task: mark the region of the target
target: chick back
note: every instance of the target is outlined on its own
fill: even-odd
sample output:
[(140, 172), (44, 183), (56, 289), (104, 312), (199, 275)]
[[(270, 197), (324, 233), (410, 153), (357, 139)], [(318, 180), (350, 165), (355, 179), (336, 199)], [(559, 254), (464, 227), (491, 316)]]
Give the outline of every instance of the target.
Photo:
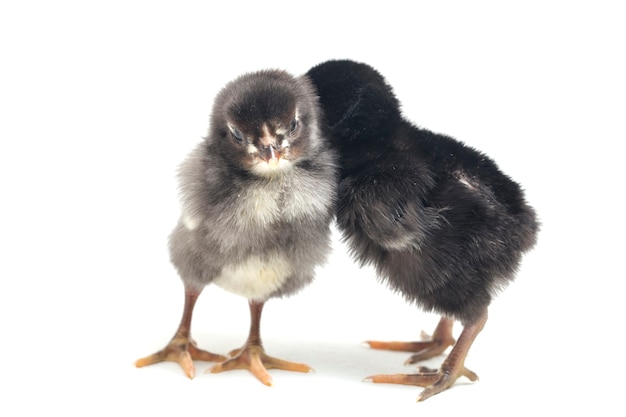
[[(494, 162), (483, 154), (449, 137), (418, 128), (401, 117), (397, 100), (381, 76), (368, 66), (347, 61), (336, 61), (311, 70), (309, 74), (318, 88), (323, 108), (345, 109), (345, 113), (329, 120), (329, 138), (340, 153), (341, 177), (338, 194), (337, 221), (353, 257), (362, 264), (372, 264), (383, 281), (410, 301), (418, 304), (425, 309), (456, 318), (466, 323), (475, 320), (484, 310), (495, 293), (513, 279), (523, 253), (535, 244), (538, 224), (534, 210), (526, 204), (521, 187), (500, 171)], [(359, 85), (353, 92), (338, 94), (328, 87), (332, 73), (339, 73), (341, 78), (357, 78), (343, 85)], [(367, 125), (367, 114), (371, 114), (372, 126)], [(381, 118), (382, 112), (390, 116)]]

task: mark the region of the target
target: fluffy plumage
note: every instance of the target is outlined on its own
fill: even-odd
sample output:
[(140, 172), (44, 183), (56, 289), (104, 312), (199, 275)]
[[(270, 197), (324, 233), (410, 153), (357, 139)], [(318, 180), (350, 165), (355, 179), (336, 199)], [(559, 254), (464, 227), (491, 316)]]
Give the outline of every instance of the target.
[(311, 69), (308, 73), (316, 87), (326, 116), (331, 144), (339, 151), (340, 173), (337, 212), (338, 225), (353, 256), (359, 263), (373, 265), (383, 281), (411, 302), (444, 316), (431, 341), (406, 344), (371, 342), (372, 347), (421, 351), (409, 361), (422, 360), (439, 354), (455, 342), (451, 335), (453, 319), (459, 320), (465, 327), (460, 339), (439, 372), (425, 371), (415, 375), (371, 377), (376, 382), (410, 383), (427, 387), (419, 399), (424, 399), (447, 388), (462, 374), (476, 380), (476, 375), (464, 368), (464, 359), (471, 344), (487, 319), (487, 308), (493, 296), (513, 279), (523, 254), (535, 244), (538, 223), (533, 209), (526, 203), (520, 186), (500, 171), (496, 164), (484, 154), (450, 137), (416, 127), (402, 116), (397, 98), (382, 76), (368, 65), (349, 61), (329, 61)]
[(328, 146), (319, 129), (319, 107), (315, 93), (306, 77), (295, 78), (283, 71), (269, 70), (244, 75), (228, 84), (217, 96), (213, 108), (209, 133), (205, 140), (196, 147), (180, 168), (182, 216), (170, 237), (171, 259), (184, 283), (187, 301), (180, 328), (166, 349), (138, 362), (138, 367), (166, 359), (179, 362), (190, 378), (195, 373), (190, 359), (221, 360), (226, 359), (206, 352), (195, 354), (188, 349), (197, 351), (188, 335), (193, 304), (204, 287), (213, 283), (250, 300), (252, 323), (249, 341), (244, 348), (232, 353), (233, 358), (212, 368), (213, 372), (240, 367), (250, 368), (262, 382), (269, 385), (271, 381), (263, 366), (302, 371), (310, 369), (305, 365), (288, 363), (268, 357), (263, 353), (259, 331), (259, 323), (263, 303), (270, 298), (291, 295), (313, 280), (315, 267), (324, 262), (330, 249), (330, 230), (337, 183), (335, 155)]

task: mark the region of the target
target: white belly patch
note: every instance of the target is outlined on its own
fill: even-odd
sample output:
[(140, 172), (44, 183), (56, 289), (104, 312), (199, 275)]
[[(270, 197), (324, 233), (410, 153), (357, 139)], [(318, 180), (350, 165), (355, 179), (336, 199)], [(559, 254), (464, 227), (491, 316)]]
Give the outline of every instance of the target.
[(217, 285), (225, 290), (250, 299), (264, 300), (272, 293), (281, 287), (284, 282), (292, 273), (292, 267), (286, 256), (276, 253), (262, 257), (255, 255), (249, 256), (239, 263), (227, 265), (213, 281)]

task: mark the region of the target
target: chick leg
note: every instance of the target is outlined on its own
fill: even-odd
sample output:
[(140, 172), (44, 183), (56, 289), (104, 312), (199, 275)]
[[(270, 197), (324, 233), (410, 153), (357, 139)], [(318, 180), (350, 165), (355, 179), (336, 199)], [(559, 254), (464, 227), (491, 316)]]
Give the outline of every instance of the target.
[(196, 342), (191, 339), (190, 334), (190, 328), (192, 315), (194, 306), (201, 291), (185, 289), (185, 300), (183, 314), (178, 330), (174, 336), (165, 348), (149, 356), (140, 359), (135, 362), (136, 367), (141, 367), (165, 361), (177, 362), (183, 369), (186, 375), (192, 379), (195, 375), (195, 368), (192, 360), (199, 360), (215, 362), (225, 360), (226, 357), (208, 352), (197, 348)]
[(381, 349), (397, 351), (417, 352), (408, 359), (404, 364), (413, 364), (440, 355), (450, 346), (455, 345), (455, 339), (453, 338), (452, 331), (454, 321), (446, 317), (442, 317), (435, 330), (430, 340), (414, 342), (399, 342), (395, 341), (391, 342), (371, 341), (367, 341), (370, 347), (377, 349)]
[(301, 372), (309, 372), (311, 369), (308, 365), (286, 361), (269, 356), (265, 353), (260, 336), (260, 321), (264, 302), (249, 302), (251, 317), (251, 325), (248, 339), (245, 345), (240, 349), (235, 350), (231, 352), (231, 358), (210, 368), (207, 372), (216, 373), (229, 370), (238, 369), (248, 369), (258, 379), (265, 385), (272, 386), (272, 379), (266, 369), (278, 369)]
[(473, 381), (478, 380), (478, 376), (463, 365), (468, 352), (473, 342), (485, 325), (487, 318), (487, 312), (486, 309), (482, 316), (476, 321), (465, 326), (458, 340), (450, 353), (438, 371), (434, 371), (423, 368), (419, 368), (420, 373), (412, 374), (374, 375), (365, 379), (377, 383), (390, 383), (421, 386), (425, 388), (418, 397), (417, 401), (422, 401), (449, 388), (459, 377), (464, 376)]

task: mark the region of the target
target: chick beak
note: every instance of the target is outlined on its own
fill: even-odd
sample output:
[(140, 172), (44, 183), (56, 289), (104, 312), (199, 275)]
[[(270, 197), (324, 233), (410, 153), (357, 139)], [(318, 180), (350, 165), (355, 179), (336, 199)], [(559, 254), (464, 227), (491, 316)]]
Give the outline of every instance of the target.
[(271, 167), (275, 167), (278, 165), (281, 155), (280, 151), (277, 149), (272, 145), (270, 145), (269, 148), (269, 154), (268, 163)]

